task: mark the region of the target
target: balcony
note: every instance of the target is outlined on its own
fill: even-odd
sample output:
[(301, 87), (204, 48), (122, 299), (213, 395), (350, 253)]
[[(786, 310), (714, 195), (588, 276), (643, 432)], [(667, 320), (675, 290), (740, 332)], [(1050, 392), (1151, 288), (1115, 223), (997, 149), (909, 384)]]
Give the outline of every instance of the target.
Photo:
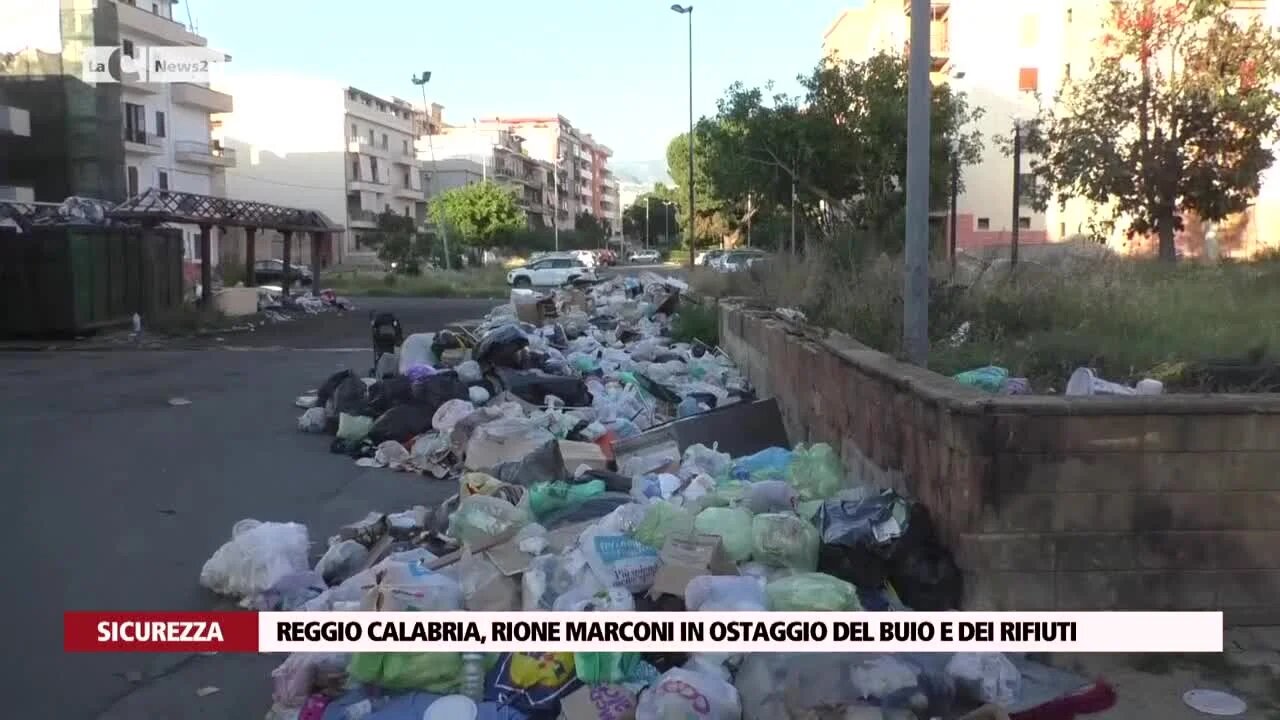
[(368, 137), (360, 136), (358, 137), (353, 137), (348, 139), (347, 147), (347, 151), (351, 153), (357, 153), (364, 152), (369, 143)]
[(233, 111), (233, 103), (232, 96), (207, 87), (190, 83), (172, 83), (171, 88), (171, 96), (174, 103), (201, 108), (211, 113), (229, 113)]
[(410, 199), (420, 202), (425, 202), (425, 193), (421, 188), (417, 188), (402, 186), (397, 186), (394, 190), (394, 195), (401, 198)]
[(13, 135), (24, 137), (31, 137), (30, 111), (10, 106), (0, 105), (0, 134)]
[(142, 130), (134, 130), (126, 128), (124, 135), (124, 145), (126, 152), (155, 155), (163, 153), (164, 143), (164, 138), (157, 137)]
[(348, 208), (348, 224), (350, 228), (365, 229), (377, 229), (377, 215), (374, 211), (358, 208)]
[(216, 143), (195, 141), (176, 141), (175, 146), (175, 157), (177, 161), (216, 167), (235, 167), (237, 163), (235, 149), (225, 148)]
[(207, 42), (202, 36), (192, 33), (182, 24), (126, 2), (116, 2), (118, 22), (121, 27), (133, 30), (172, 45), (206, 46)]

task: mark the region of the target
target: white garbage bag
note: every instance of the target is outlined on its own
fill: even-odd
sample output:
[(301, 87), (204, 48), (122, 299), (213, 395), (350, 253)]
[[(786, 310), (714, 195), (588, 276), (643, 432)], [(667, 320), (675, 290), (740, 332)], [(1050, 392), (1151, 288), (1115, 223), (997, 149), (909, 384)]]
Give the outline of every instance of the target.
[(400, 375), (406, 375), (409, 368), (416, 365), (428, 365), (433, 366), (437, 361), (431, 348), (434, 341), (434, 333), (415, 333), (406, 338), (400, 347), (398, 368)]
[(320, 407), (311, 407), (304, 412), (298, 419), (298, 426), (300, 431), (311, 433), (324, 433), (327, 422), (327, 417), (324, 409)]
[(697, 717), (701, 720), (740, 720), (742, 716), (742, 705), (736, 688), (720, 677), (681, 668), (674, 668), (661, 675), (656, 682), (641, 694), (636, 711), (636, 720), (680, 720)]
[(284, 576), (309, 570), (308, 557), (309, 540), (306, 526), (295, 523), (259, 522), (241, 520), (233, 530), (233, 538), (218, 549), (206, 562), (201, 570), (200, 581), (203, 586), (219, 594), (240, 597), (251, 596), (266, 592)]
[(954, 680), (958, 688), (972, 699), (1003, 706), (1009, 706), (1018, 698), (1021, 688), (1021, 672), (1003, 653), (960, 652), (955, 654), (948, 663), (945, 670), (946, 674)]
[(457, 399), (451, 399), (439, 406), (432, 419), (432, 427), (442, 433), (451, 432), (458, 422), (476, 409), (474, 405), (469, 401)]

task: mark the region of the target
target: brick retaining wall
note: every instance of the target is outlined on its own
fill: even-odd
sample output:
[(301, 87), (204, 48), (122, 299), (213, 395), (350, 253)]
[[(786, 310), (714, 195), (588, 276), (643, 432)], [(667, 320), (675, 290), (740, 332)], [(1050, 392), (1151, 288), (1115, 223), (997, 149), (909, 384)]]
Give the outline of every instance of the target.
[(721, 343), (763, 395), (777, 397), (793, 442), (828, 442), (839, 449), (850, 472), (864, 481), (894, 487), (926, 502), (966, 575), (967, 610), (1223, 609), (1231, 624), (1280, 624), (1280, 395), (1129, 398), (995, 397), (893, 359), (843, 336), (797, 328), (764, 313), (725, 302), (720, 313)]

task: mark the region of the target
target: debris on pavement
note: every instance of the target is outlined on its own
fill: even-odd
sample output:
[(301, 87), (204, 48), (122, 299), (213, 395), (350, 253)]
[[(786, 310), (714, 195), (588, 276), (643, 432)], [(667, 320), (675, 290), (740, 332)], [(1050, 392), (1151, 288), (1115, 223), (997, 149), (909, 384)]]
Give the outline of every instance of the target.
[[(373, 363), (373, 378), (342, 370), (299, 398), (299, 430), (332, 436), (330, 448), (362, 466), (405, 473), (405, 482), (442, 483), (457, 492), (436, 507), (372, 510), (309, 553), (307, 528), (293, 523), (241, 521), (201, 570), (201, 584), (256, 609), (318, 611), (698, 611), (945, 610), (960, 606), (961, 572), (921, 503), (853, 477), (834, 447), (790, 443), (775, 400), (760, 400), (726, 354), (705, 344), (674, 341), (669, 329), (681, 310), (683, 283), (647, 273), (538, 296), (519, 291), (477, 324), (433, 333), (410, 333), (390, 316), (374, 320), (374, 355), (397, 363)], [(411, 720), (439, 717), (654, 720), (690, 716), (720, 720), (829, 717), (900, 718), (1030, 717), (1022, 713), (1096, 687), (1078, 676), (1012, 656), (968, 654), (767, 654), (735, 656), (646, 653), (359, 653), (350, 655), (290, 654), (273, 672), (273, 720)], [(969, 382), (997, 390), (1008, 376), (984, 369)]]
[(173, 397), (168, 400), (168, 405), (176, 407), (183, 406), (187, 406), (192, 404), (190, 400), (186, 398), (180, 397)]

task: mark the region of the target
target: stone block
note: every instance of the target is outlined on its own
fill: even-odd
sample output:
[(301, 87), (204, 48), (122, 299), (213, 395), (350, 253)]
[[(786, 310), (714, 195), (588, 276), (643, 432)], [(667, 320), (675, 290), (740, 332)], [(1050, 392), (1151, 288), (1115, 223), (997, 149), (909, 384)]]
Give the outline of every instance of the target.
[(1058, 575), (1051, 572), (1008, 572), (988, 571), (965, 574), (965, 594), (964, 609), (972, 611), (1043, 611), (1057, 609), (1055, 603), (1055, 583)]
[(1218, 493), (1179, 492), (1141, 493), (1133, 496), (1132, 527), (1140, 531), (1188, 530), (1216, 530), (1224, 527), (1223, 496)]
[(1055, 569), (1062, 571), (1132, 570), (1136, 566), (1136, 543), (1132, 535), (1127, 533), (1065, 533), (1054, 536), (1054, 545), (1056, 553)]
[(1010, 534), (984, 534), (960, 533), (955, 551), (956, 558), (962, 569), (980, 574), (990, 571), (1040, 573), (1056, 570), (1056, 539), (1053, 535), (1020, 533)]
[(984, 498), (979, 526), (982, 532), (1018, 532), (1041, 533), (1050, 531), (1054, 526), (1055, 505), (1059, 500), (1059, 496), (1048, 493), (1022, 493), (1005, 495), (995, 498)]
[(1086, 453), (1074, 452), (1064, 457), (1043, 460), (1045, 473), (1052, 477), (1056, 491), (1064, 493), (1085, 492), (1122, 493), (1138, 489), (1141, 479), (1140, 473), (1143, 455), (1139, 453)]
[(1243, 491), (1224, 493), (1220, 497), (1222, 504), (1222, 525), (1223, 529), (1248, 530), (1280, 530), (1280, 491)]
[[(1280, 531), (1270, 530), (1227, 530), (1212, 534), (1215, 566), (1222, 569), (1243, 570), (1259, 569), (1280, 571)], [(1280, 607), (1280, 597), (1276, 603)]]
[(1065, 450), (1097, 452), (1137, 452), (1143, 449), (1145, 437), (1144, 420), (1143, 416), (1127, 416), (1094, 415), (1096, 416), (1067, 416), (1058, 418), (1063, 435), (1062, 442)]
[(1140, 489), (1149, 492), (1184, 491), (1210, 491), (1219, 489), (1224, 455), (1218, 451), (1208, 452), (1146, 452), (1141, 455)]
[(1052, 525), (1056, 530), (1071, 532), (1112, 532), (1133, 530), (1134, 495), (1125, 493), (1063, 493), (1055, 496)]
[(1275, 607), (1280, 604), (1276, 601), (1280, 596), (1280, 570), (1230, 570), (1218, 572), (1219, 580), (1217, 602), (1221, 609), (1261, 607)]
[(1137, 555), (1137, 564), (1140, 569), (1168, 569), (1173, 570), (1212, 569), (1218, 566), (1222, 532), (1214, 531), (1170, 531), (1166, 532), (1147, 532), (1136, 535)]
[(1243, 451), (1239, 452), (1225, 452), (1217, 455), (1221, 462), (1215, 469), (1218, 478), (1219, 486), (1222, 490), (1265, 490), (1280, 491), (1280, 452), (1270, 451)]

